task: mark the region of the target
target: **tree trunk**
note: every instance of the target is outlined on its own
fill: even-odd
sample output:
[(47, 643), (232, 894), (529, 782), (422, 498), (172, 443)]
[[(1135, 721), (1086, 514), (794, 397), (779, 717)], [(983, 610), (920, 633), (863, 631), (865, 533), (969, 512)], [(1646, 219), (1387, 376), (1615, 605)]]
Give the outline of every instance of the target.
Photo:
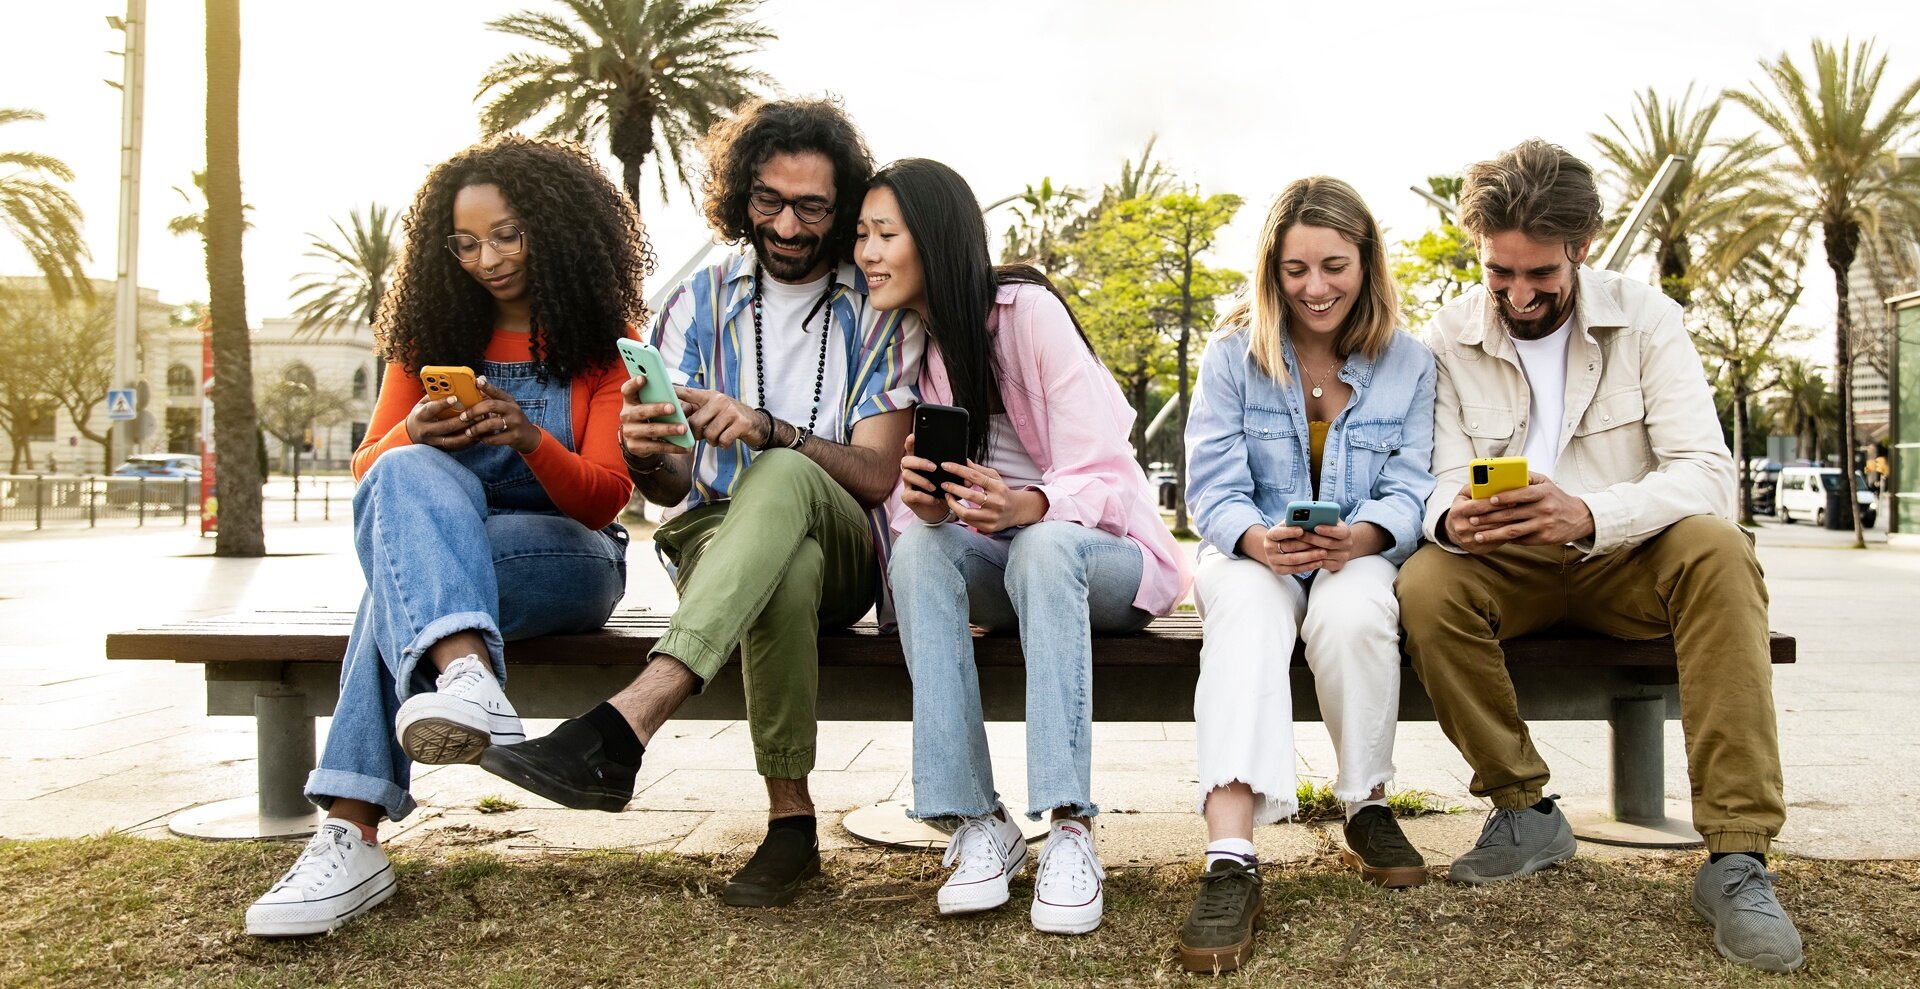
[(640, 188), (643, 166), (646, 158), (652, 151), (653, 135), (652, 131), (653, 113), (651, 104), (639, 96), (629, 96), (628, 108), (614, 115), (608, 130), (610, 151), (622, 164), (622, 185), (636, 212), (640, 212)]
[(1177, 400), (1180, 404), (1176, 414), (1175, 470), (1176, 474), (1175, 523), (1173, 531), (1177, 537), (1191, 536), (1185, 492), (1187, 476), (1185, 430), (1190, 409), (1189, 395), (1190, 389), (1189, 349), (1191, 341), (1193, 312), (1192, 280), (1195, 261), (1189, 242), (1183, 261), (1180, 321), (1176, 355), (1177, 369)]
[(1747, 526), (1755, 525), (1752, 500), (1750, 463), (1746, 451), (1749, 424), (1748, 411), (1748, 388), (1746, 384), (1744, 371), (1737, 369), (1733, 382), (1734, 415), (1733, 432), (1734, 455), (1737, 469), (1736, 474), (1738, 517), (1740, 524)]
[(1836, 375), (1840, 416), (1841, 492), (1848, 507), (1855, 539), (1854, 548), (1865, 549), (1864, 529), (1855, 486), (1854, 455), (1855, 425), (1852, 401), (1852, 369), (1850, 310), (1848, 294), (1848, 271), (1852, 257), (1851, 245), (1839, 250), (1829, 245), (1829, 256), (1837, 294), (1836, 345)]
[(243, 219), (239, 162), (238, 110), (241, 45), (239, 0), (206, 0), (206, 160), (207, 164), (206, 259), (215, 372), (213, 394), (219, 516), (216, 556), (257, 557), (265, 555), (261, 513), (261, 468), (254, 456), (258, 433), (246, 314), (242, 244)]
[(1136, 411), (1129, 439), (1136, 453), (1136, 459), (1144, 469), (1149, 456), (1146, 447), (1145, 430), (1148, 423), (1145, 411), (1150, 395), (1150, 376), (1143, 371), (1132, 375), (1128, 390), (1128, 395)]

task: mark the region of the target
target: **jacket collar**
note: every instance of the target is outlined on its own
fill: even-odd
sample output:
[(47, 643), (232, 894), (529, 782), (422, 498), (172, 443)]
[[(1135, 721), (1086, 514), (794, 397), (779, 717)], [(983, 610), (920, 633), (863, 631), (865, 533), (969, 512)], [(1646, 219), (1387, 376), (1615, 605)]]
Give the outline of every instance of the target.
[[(730, 289), (738, 285), (743, 295), (750, 296), (758, 265), (757, 255), (751, 247), (745, 247), (729, 261), (722, 279)], [(836, 300), (849, 291), (863, 297), (868, 294), (864, 274), (852, 263), (843, 261), (837, 265), (836, 281), (838, 286), (835, 295)]]
[[(1337, 374), (1338, 379), (1363, 389), (1369, 387), (1376, 365), (1375, 360), (1361, 351), (1357, 351), (1347, 357), (1341, 369)], [(1283, 331), (1281, 335), (1284, 355), (1290, 367), (1291, 372), (1297, 380), (1301, 374), (1298, 357), (1292, 344), (1290, 335)]]
[[(1626, 315), (1607, 287), (1607, 282), (1621, 276), (1582, 265), (1577, 270), (1575, 309), (1571, 319), (1573, 329), (1590, 340), (1593, 331), (1621, 329), (1629, 325)], [(1470, 319), (1458, 338), (1460, 345), (1479, 347), (1491, 354), (1511, 347), (1510, 335), (1499, 322), (1495, 311), (1498, 301), (1482, 285), (1477, 318)]]

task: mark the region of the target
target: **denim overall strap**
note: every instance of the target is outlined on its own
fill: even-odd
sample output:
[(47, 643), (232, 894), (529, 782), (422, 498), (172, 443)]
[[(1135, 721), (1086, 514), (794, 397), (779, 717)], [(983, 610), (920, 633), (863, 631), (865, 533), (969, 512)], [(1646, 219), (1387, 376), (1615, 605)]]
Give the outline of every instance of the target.
[[(554, 377), (541, 381), (532, 362), (498, 363), (483, 361), (480, 370), (489, 383), (512, 396), (530, 423), (545, 430), (569, 450), (576, 449), (571, 430), (571, 382)], [(490, 510), (554, 513), (558, 510), (523, 458), (509, 447), (478, 443), (454, 456), (481, 480)]]

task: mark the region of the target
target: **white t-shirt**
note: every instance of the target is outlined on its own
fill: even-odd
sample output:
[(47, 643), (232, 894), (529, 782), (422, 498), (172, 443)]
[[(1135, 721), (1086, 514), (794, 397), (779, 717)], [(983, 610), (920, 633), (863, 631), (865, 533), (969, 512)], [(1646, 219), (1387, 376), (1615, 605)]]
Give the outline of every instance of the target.
[[(821, 359), (821, 325), (830, 326), (820, 407), (812, 432), (830, 438), (839, 436), (847, 377), (844, 329), (830, 317), (830, 304), (820, 305), (802, 329), (801, 322), (823, 297), (829, 276), (825, 275), (805, 284), (787, 284), (768, 276), (761, 279), (763, 326), (761, 337), (767, 380), (766, 407), (771, 414), (800, 428), (808, 425)], [(742, 340), (741, 400), (754, 404), (759, 394), (752, 339)]]
[(1565, 408), (1566, 362), (1572, 322), (1571, 317), (1548, 336), (1532, 341), (1512, 338), (1529, 387), (1530, 399), (1523, 455), (1527, 458), (1529, 471), (1552, 477), (1561, 445), (1562, 423)]
[(1015, 490), (1041, 486), (1044, 482), (1041, 470), (1022, 443), (1008, 416), (1003, 413), (990, 416), (990, 431), (986, 465), (999, 473), (1009, 488)]

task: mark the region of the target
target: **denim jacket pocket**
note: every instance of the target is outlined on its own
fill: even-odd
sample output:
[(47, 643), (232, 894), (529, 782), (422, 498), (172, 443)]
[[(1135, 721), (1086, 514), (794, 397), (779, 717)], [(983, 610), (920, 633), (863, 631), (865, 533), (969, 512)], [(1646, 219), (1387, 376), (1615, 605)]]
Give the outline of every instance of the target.
[(1356, 501), (1367, 500), (1374, 488), (1374, 483), (1390, 455), (1400, 448), (1403, 441), (1404, 421), (1375, 421), (1351, 424), (1347, 427), (1346, 438), (1350, 460), (1348, 483)]
[(1248, 405), (1243, 412), (1243, 431), (1247, 439), (1248, 459), (1257, 485), (1290, 487), (1298, 435), (1291, 416), (1288, 412)]

